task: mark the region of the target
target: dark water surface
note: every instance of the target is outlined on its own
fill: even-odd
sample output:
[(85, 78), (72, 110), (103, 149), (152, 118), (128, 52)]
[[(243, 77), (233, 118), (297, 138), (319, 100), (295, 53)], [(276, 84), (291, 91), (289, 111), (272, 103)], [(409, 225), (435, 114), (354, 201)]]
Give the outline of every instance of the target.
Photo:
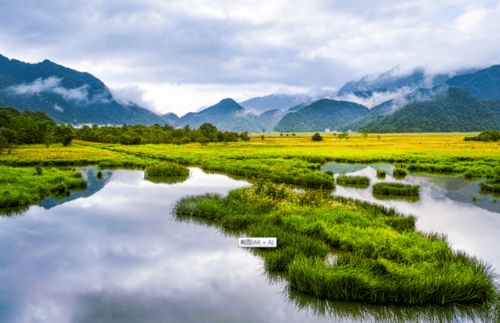
[[(82, 169), (91, 184), (86, 191), (76, 193), (64, 200), (48, 200), (16, 216), (0, 217), (0, 322), (282, 322), (389, 321), (470, 320), (468, 310), (429, 307), (423, 308), (404, 308), (325, 302), (287, 291), (286, 282), (270, 279), (266, 274), (261, 260), (249, 252), (238, 248), (236, 237), (225, 236), (216, 228), (194, 223), (176, 221), (172, 215), (172, 205), (183, 196), (212, 192), (226, 194), (229, 190), (249, 184), (222, 175), (206, 174), (198, 169), (191, 169), (190, 179), (178, 184), (154, 184), (143, 179), (143, 172), (127, 170), (106, 171), (102, 180), (95, 179), (95, 168)], [(411, 177), (410, 181), (425, 181), (421, 202), (413, 204), (392, 201), (384, 202), (419, 216), (418, 228), (448, 233), (453, 246), (477, 255), (500, 268), (498, 253), (493, 250), (499, 245), (500, 214), (449, 197), (446, 190), (426, 179)], [(355, 190), (338, 187), (336, 193), (371, 200), (367, 190)], [(357, 171), (371, 173), (370, 169), (362, 168)]]

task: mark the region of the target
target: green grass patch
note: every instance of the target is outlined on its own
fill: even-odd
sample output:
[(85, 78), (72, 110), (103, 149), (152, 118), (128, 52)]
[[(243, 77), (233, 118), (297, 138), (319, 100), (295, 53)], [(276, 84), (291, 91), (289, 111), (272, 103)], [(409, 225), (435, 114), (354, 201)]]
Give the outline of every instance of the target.
[[(183, 198), (176, 204), (175, 211), (178, 220), (194, 220), (223, 228), (226, 233), (237, 233), (253, 237), (264, 236), (278, 237), (278, 249), (253, 249), (264, 261), (266, 270), (270, 273), (284, 275), (292, 289), (320, 298), (376, 304), (420, 305), (429, 304), (489, 304), (497, 295), (491, 271), (488, 267), (476, 259), (452, 250), (442, 236), (435, 234), (424, 234), (415, 230), (415, 217), (400, 214), (394, 210), (365, 202), (344, 198), (329, 197), (319, 191), (295, 192), (285, 186), (260, 182), (252, 187), (233, 190), (225, 197), (212, 194)], [(336, 261), (327, 262), (333, 255)]]
[(378, 169), (377, 168), (376, 173), (377, 178), (384, 179), (386, 176), (386, 171), (382, 169)]
[(383, 183), (378, 183), (373, 186), (373, 195), (390, 196), (409, 196), (413, 197), (415, 196), (419, 196), (419, 185), (414, 185), (399, 183), (389, 183), (385, 182)]
[(401, 179), (405, 178), (407, 174), (406, 170), (399, 168), (395, 168), (393, 171), (393, 177), (396, 178)]
[(337, 177), (336, 182), (338, 185), (345, 186), (350, 186), (362, 188), (365, 188), (369, 186), (370, 182), (369, 178), (365, 176), (353, 176), (341, 175)]
[(35, 167), (20, 167), (0, 166), (0, 208), (14, 208), (23, 207), (40, 202), (44, 198), (50, 196), (64, 196), (69, 194), (71, 190), (78, 189), (82, 189), (86, 187), (86, 182), (82, 177), (81, 173), (73, 169), (46, 168), (39, 165)]
[(157, 183), (174, 183), (181, 182), (188, 178), (189, 174), (189, 170), (186, 166), (179, 165), (172, 163), (165, 163), (159, 163), (148, 166), (145, 170), (145, 179)]

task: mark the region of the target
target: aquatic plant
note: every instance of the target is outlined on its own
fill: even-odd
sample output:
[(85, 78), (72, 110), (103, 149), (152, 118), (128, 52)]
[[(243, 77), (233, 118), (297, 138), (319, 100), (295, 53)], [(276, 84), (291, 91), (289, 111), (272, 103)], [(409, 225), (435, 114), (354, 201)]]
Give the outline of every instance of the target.
[(378, 183), (373, 186), (373, 194), (391, 196), (419, 196), (419, 185), (414, 185), (399, 183), (390, 183), (384, 182), (382, 183)]
[(370, 181), (368, 177), (364, 176), (353, 176), (341, 175), (337, 177), (336, 182), (338, 185), (347, 186), (352, 186), (364, 188), (369, 186)]
[(399, 168), (395, 168), (393, 171), (393, 177), (400, 179), (401, 179), (405, 178), (407, 174), (406, 170)]
[(376, 171), (376, 175), (377, 177), (382, 179), (386, 177), (386, 171), (382, 169), (377, 169)]
[(189, 169), (183, 166), (172, 163), (162, 162), (164, 163), (159, 163), (148, 166), (145, 170), (145, 179), (158, 178), (175, 177), (180, 176), (184, 176), (184, 177), (189, 175)]
[[(459, 252), (452, 251), (443, 236), (436, 234), (424, 234), (415, 230), (415, 217), (405, 216), (392, 209), (346, 198), (319, 197), (313, 200), (302, 197), (308, 192), (298, 193), (285, 186), (261, 182), (257, 187), (250, 187), (233, 190), (226, 197), (210, 194), (180, 199), (175, 208), (177, 219), (182, 220), (196, 219), (205, 223), (221, 227), (229, 234), (243, 234), (256, 237), (270, 236), (278, 238), (278, 249), (253, 249), (255, 253), (263, 258), (266, 270), (271, 273), (281, 273), (288, 281), (292, 289), (321, 298), (379, 304), (417, 305), (432, 304), (440, 305), (455, 304), (490, 304), (497, 293), (490, 268), (476, 259)], [(336, 255), (336, 263), (329, 264), (325, 260), (331, 254)]]

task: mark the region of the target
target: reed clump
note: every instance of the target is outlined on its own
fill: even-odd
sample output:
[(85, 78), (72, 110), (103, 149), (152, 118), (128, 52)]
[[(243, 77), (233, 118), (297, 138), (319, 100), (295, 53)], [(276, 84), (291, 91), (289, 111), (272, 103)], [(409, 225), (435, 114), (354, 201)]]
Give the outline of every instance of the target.
[(338, 185), (345, 186), (352, 186), (356, 187), (365, 188), (369, 186), (370, 182), (369, 178), (365, 176), (353, 176), (341, 175), (337, 177), (336, 182)]
[(381, 183), (378, 183), (373, 186), (373, 195), (390, 196), (409, 196), (411, 197), (415, 196), (419, 196), (419, 192), (420, 188), (418, 185), (414, 185), (399, 183), (390, 183), (385, 182)]
[(399, 168), (395, 168), (393, 171), (393, 177), (400, 179), (401, 179), (405, 178), (407, 174), (406, 170)]
[(377, 169), (376, 172), (377, 179), (378, 178), (382, 179), (386, 177), (386, 171), (382, 169)]
[(189, 170), (187, 167), (179, 165), (172, 163), (165, 163), (159, 163), (148, 166), (145, 170), (145, 179), (153, 182), (162, 183), (173, 183), (185, 180), (189, 175)]

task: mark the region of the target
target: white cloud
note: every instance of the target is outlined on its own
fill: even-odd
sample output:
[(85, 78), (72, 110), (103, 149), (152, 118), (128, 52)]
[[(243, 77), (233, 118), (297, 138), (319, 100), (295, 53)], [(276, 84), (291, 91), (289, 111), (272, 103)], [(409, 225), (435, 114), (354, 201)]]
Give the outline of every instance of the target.
[(37, 95), (41, 93), (54, 93), (60, 95), (67, 101), (88, 101), (88, 87), (89, 86), (85, 85), (75, 88), (68, 89), (60, 85), (62, 78), (52, 77), (44, 78), (39, 78), (30, 83), (24, 83), (12, 86), (7, 89), (15, 94), (24, 95), (26, 94), (31, 95)]

